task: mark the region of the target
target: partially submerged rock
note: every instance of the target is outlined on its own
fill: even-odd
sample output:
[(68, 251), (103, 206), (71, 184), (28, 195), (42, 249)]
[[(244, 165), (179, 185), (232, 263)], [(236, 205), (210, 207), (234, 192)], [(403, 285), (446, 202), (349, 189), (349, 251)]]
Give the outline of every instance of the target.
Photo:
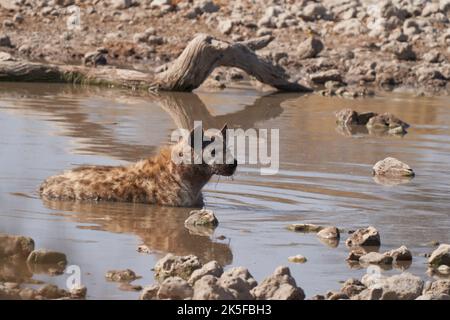
[(203, 210), (194, 210), (190, 212), (190, 216), (186, 219), (184, 224), (191, 234), (203, 236), (210, 236), (214, 233), (214, 229), (216, 228), (219, 223), (212, 210), (201, 209)]
[(34, 249), (35, 245), (34, 240), (28, 237), (13, 235), (4, 234), (0, 234), (0, 258), (16, 257), (26, 259), (29, 255)]
[(396, 249), (391, 250), (387, 252), (386, 251), (386, 255), (392, 257), (394, 262), (408, 261), (412, 261), (412, 255), (408, 248), (404, 245)]
[(297, 255), (288, 257), (288, 261), (294, 263), (305, 263), (307, 262), (307, 258), (299, 254)]
[(415, 174), (413, 170), (406, 164), (393, 157), (388, 157), (383, 160), (379, 161), (374, 165), (373, 170), (373, 174), (375, 175), (389, 177), (413, 177)]
[(305, 296), (303, 290), (299, 287), (297, 287), (295, 279), (291, 276), (290, 271), (288, 267), (280, 266), (275, 271), (272, 275), (263, 280), (259, 285), (252, 289), (251, 294), (258, 300), (265, 300), (269, 299), (276, 300), (304, 300)]
[[(406, 130), (410, 125), (390, 113), (379, 114), (372, 112), (359, 113), (351, 109), (347, 108), (336, 112), (336, 123), (342, 127), (347, 128), (350, 133), (364, 133), (379, 134), (386, 133), (395, 135), (400, 134), (407, 134)], [(364, 130), (357, 130), (357, 128), (363, 126)]]
[(183, 256), (176, 256), (172, 254), (167, 254), (166, 256), (159, 260), (156, 264), (154, 268), (155, 276), (159, 281), (163, 281), (165, 279), (169, 277), (177, 276), (183, 279), (188, 280), (192, 273), (196, 270), (202, 267), (202, 265), (198, 257), (193, 255)]
[(164, 280), (161, 284), (158, 291), (157, 296), (158, 299), (163, 299), (180, 300), (184, 299), (191, 298), (193, 294), (193, 290), (191, 286), (183, 279), (179, 277), (169, 277)]
[(372, 264), (380, 265), (383, 264), (388, 265), (392, 264), (393, 260), (392, 256), (387, 256), (387, 255), (375, 252), (371, 252), (364, 255), (363, 255), (359, 258), (359, 262), (363, 265), (367, 265)]
[(297, 232), (317, 232), (321, 231), (324, 227), (312, 224), (292, 224), (287, 227), (288, 229), (289, 230)]
[(129, 269), (124, 269), (126, 270), (111, 270), (107, 272), (106, 271), (105, 277), (107, 280), (117, 282), (130, 282), (135, 280), (139, 278), (133, 270)]
[(339, 239), (340, 237), (340, 233), (339, 229), (333, 226), (334, 227), (327, 227), (319, 231), (317, 234), (318, 237), (324, 239)]
[(380, 246), (381, 242), (380, 241), (380, 236), (378, 232), (378, 230), (371, 226), (367, 228), (358, 229), (346, 240), (346, 244), (348, 247), (363, 246)]
[(336, 117), (336, 120), (337, 124), (345, 126), (358, 125), (366, 125), (370, 118), (371, 118), (377, 115), (376, 113), (371, 112), (359, 113), (351, 109), (347, 108), (339, 111), (335, 113)]
[(40, 249), (32, 251), (28, 257), (27, 262), (30, 264), (67, 264), (67, 259), (65, 254), (63, 253), (58, 252), (44, 249)]
[(376, 130), (387, 131), (392, 134), (402, 134), (406, 133), (406, 129), (409, 128), (409, 124), (399, 119), (391, 113), (383, 113), (385, 114), (375, 115), (369, 119), (366, 125), (369, 130)]
[(126, 282), (122, 282), (118, 287), (119, 290), (124, 291), (141, 291), (143, 289), (142, 286), (138, 285), (136, 285)]
[(37, 295), (39, 295), (46, 299), (56, 299), (65, 298), (70, 296), (70, 293), (64, 290), (59, 288), (55, 285), (51, 284), (46, 284), (37, 290)]
[(218, 225), (218, 221), (216, 217), (213, 212), (213, 211), (205, 209), (201, 209), (203, 210), (194, 210), (190, 212), (190, 216), (185, 220), (185, 225), (200, 226), (206, 226), (215, 227)]
[(70, 297), (73, 299), (85, 299), (87, 294), (87, 287), (82, 285), (77, 285), (70, 290)]
[(434, 250), (428, 260), (428, 264), (433, 267), (436, 268), (442, 265), (450, 266), (450, 245), (448, 244), (441, 244), (438, 248)]
[(377, 175), (373, 175), (373, 180), (378, 184), (389, 187), (393, 187), (399, 185), (409, 183), (413, 178), (413, 176), (402, 176), (396, 177)]

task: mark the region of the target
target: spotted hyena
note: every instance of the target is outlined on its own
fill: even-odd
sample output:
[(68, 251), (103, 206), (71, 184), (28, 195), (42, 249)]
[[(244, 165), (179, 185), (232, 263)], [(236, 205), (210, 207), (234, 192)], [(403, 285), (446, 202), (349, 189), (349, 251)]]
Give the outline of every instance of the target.
[[(194, 130), (192, 130), (188, 137), (181, 139), (179, 143), (162, 149), (158, 155), (127, 166), (82, 166), (48, 178), (41, 185), (39, 190), (41, 197), (48, 199), (134, 202), (173, 206), (201, 206), (203, 202), (201, 190), (213, 175), (232, 176), (237, 166), (237, 160), (227, 161), (221, 161), (205, 162), (201, 156), (201, 162), (193, 163), (179, 163), (173, 160), (173, 155), (182, 155), (183, 152), (193, 159), (198, 156), (193, 145)], [(213, 142), (218, 136), (225, 145), (227, 126), (225, 126), (217, 135), (207, 138)], [(202, 154), (211, 142), (205, 142), (203, 138), (200, 147)], [(230, 157), (224, 152), (223, 157)]]

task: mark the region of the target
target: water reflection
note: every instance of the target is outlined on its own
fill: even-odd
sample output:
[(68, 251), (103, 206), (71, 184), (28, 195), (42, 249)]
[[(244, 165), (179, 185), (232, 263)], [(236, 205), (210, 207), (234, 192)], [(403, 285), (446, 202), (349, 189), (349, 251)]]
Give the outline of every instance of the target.
[(204, 261), (216, 260), (222, 265), (229, 265), (233, 259), (233, 255), (227, 240), (220, 242), (213, 237), (194, 234), (184, 227), (184, 221), (189, 216), (190, 208), (180, 208), (164, 207), (140, 204), (116, 203), (98, 203), (43, 200), (45, 206), (53, 210), (62, 211), (66, 214), (70, 211), (69, 218), (79, 223), (94, 225), (90, 226), (84, 226), (80, 227), (116, 233), (135, 233), (149, 249), (161, 254), (170, 253), (178, 255), (185, 255), (194, 254)]

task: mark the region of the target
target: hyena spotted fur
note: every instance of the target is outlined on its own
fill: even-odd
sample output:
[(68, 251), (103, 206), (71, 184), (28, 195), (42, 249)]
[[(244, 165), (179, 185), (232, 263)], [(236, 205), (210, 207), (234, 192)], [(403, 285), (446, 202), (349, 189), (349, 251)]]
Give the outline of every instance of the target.
[[(164, 147), (158, 155), (127, 166), (82, 166), (48, 178), (41, 185), (39, 190), (41, 197), (48, 199), (134, 202), (171, 206), (203, 206), (202, 188), (214, 174), (226, 176), (234, 175), (237, 165), (236, 159), (229, 164), (224, 160), (216, 163), (208, 164), (203, 161), (199, 164), (178, 164), (172, 161), (172, 153), (180, 154), (190, 149), (192, 160), (194, 155), (193, 141), (194, 131), (193, 129), (188, 139), (182, 139), (179, 143), (169, 147)], [(227, 127), (225, 126), (220, 133), (225, 145)], [(202, 143), (202, 152), (208, 144)], [(190, 146), (186, 150), (186, 144)]]

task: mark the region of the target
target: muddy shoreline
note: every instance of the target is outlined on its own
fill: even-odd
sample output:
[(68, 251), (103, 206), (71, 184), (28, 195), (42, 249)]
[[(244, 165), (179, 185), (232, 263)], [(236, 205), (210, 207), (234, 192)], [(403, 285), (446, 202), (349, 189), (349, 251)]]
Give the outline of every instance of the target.
[[(153, 269), (155, 282), (148, 286), (133, 285), (132, 282), (142, 277), (130, 269), (120, 270), (110, 270), (105, 273), (105, 281), (118, 283), (117, 290), (140, 292), (139, 300), (186, 300), (302, 300), (306, 298), (313, 300), (450, 300), (450, 280), (446, 278), (450, 272), (450, 244), (441, 244), (428, 255), (428, 273), (441, 276), (437, 280), (424, 282), (421, 278), (405, 271), (400, 274), (392, 276), (384, 276), (375, 268), (386, 268), (393, 263), (402, 269), (407, 269), (413, 258), (410, 251), (404, 246), (383, 254), (377, 253), (380, 244), (380, 235), (373, 226), (356, 230), (348, 237), (346, 244), (351, 250), (346, 262), (372, 266), (372, 272), (365, 275), (360, 279), (351, 278), (343, 282), (340, 291), (328, 291), (322, 295), (306, 296), (304, 291), (292, 276), (289, 267), (281, 265), (270, 275), (258, 284), (248, 269), (244, 267), (234, 267), (226, 270), (215, 260), (202, 262), (196, 255), (178, 256), (169, 253), (157, 262)], [(67, 263), (66, 254), (43, 249), (34, 250), (35, 244), (34, 240), (28, 237), (4, 234), (0, 234), (0, 299), (42, 300), (51, 299), (86, 299), (88, 287), (75, 283), (68, 289), (63, 289), (51, 284), (46, 284), (32, 278), (34, 273), (63, 274)], [(40, 285), (36, 290), (29, 284)], [(323, 237), (319, 231), (318, 236)]]
[[(449, 91), (450, 68), (449, 57), (450, 35), (448, 31), (450, 4), (444, 0), (422, 3), (413, 3), (401, 1), (326, 1), (319, 3), (308, 1), (292, 2), (240, 1), (231, 3), (223, 1), (71, 1), (43, 1), (25, 0), (12, 4), (8, 1), (0, 2), (0, 51), (21, 59), (66, 64), (82, 64), (86, 56), (100, 48), (108, 50), (105, 56), (107, 64), (145, 71), (154, 71), (178, 56), (195, 33), (205, 33), (230, 41), (241, 41), (264, 35), (272, 35), (275, 39), (270, 45), (257, 52), (288, 70), (291, 79), (314, 88), (319, 94), (352, 97), (368, 95), (375, 91), (408, 90), (418, 95), (447, 95)], [(207, 86), (221, 88), (247, 77), (242, 71), (235, 69), (228, 70), (219, 68), (210, 77)]]

